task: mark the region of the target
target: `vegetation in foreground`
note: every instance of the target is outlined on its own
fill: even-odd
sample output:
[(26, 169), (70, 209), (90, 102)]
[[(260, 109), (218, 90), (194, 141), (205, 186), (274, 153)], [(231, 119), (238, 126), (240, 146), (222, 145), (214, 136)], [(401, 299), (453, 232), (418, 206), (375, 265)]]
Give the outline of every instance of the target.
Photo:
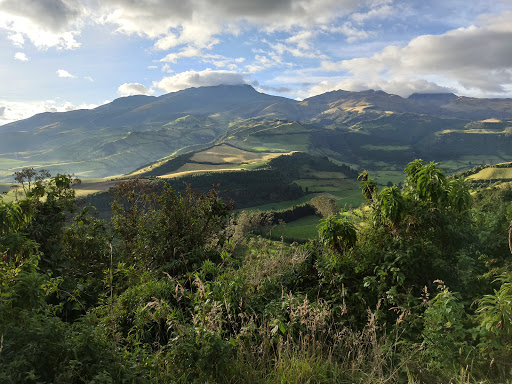
[(148, 184), (134, 180), (117, 186), (110, 223), (96, 219), (90, 206), (77, 211), (72, 187), (73, 178), (61, 174), (49, 179), (38, 178), (28, 187), (26, 178), (21, 179), (27, 197), (13, 202), (0, 202), (0, 382), (10, 383), (203, 383), (440, 383), (512, 382), (512, 279), (507, 229), (512, 218), (512, 191), (503, 188), (479, 192), (472, 201), (465, 181), (447, 179), (437, 164), (416, 160), (407, 166), (402, 187), (392, 186), (379, 190), (366, 171), (359, 176), (367, 208), (328, 216), (320, 222), (318, 237), (303, 245), (271, 241), (251, 233), (265, 221), (264, 216), (244, 213), (230, 217), (230, 207), (214, 190), (201, 194), (188, 189), (179, 194), (169, 186), (155, 192)]

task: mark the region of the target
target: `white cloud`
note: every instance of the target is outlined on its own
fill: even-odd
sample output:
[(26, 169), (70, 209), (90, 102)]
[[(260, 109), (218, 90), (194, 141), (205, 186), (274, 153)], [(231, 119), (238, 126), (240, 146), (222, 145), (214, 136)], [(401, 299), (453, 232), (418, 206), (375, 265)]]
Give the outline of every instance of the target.
[(374, 7), (367, 13), (355, 13), (350, 17), (359, 24), (369, 19), (378, 18), (384, 18), (394, 14), (396, 12), (396, 8), (393, 7), (389, 4), (393, 1), (385, 1), (384, 4)]
[(56, 72), (58, 76), (58, 77), (63, 78), (75, 78), (77, 77), (73, 75), (67, 71), (62, 69), (58, 69)]
[(98, 3), (102, 8), (103, 17), (99, 18), (102, 22), (118, 24), (120, 30), (129, 33), (135, 33), (155, 38), (165, 35), (157, 44), (157, 48), (166, 50), (178, 45), (182, 44), (191, 39), (195, 41), (202, 36), (207, 37), (202, 43), (204, 45), (207, 38), (218, 33), (226, 27), (232, 28), (236, 25), (248, 24), (264, 26), (269, 30), (288, 30), (293, 26), (310, 26), (327, 23), (342, 15), (348, 14), (357, 10), (360, 2), (356, 0), (258, 0), (199, 0), (195, 1), (169, 0), (104, 0)]
[(369, 58), (357, 58), (334, 63), (326, 61), (322, 65), (323, 70), (342, 72), (353, 77), (351, 81), (368, 84), (381, 84), (384, 90), (388, 87), (400, 89), (403, 95), (408, 89), (401, 86), (392, 86), (392, 84), (403, 84), (407, 78), (413, 90), (420, 84), (427, 85), (420, 80), (432, 78), (441, 86), (447, 84), (454, 85), (462, 93), (497, 94), (507, 92), (512, 84), (512, 25), (509, 21), (512, 17), (512, 12), (506, 12), (500, 15), (488, 16), (481, 20), (482, 25), (456, 29), (440, 35), (424, 35), (413, 39), (405, 47), (389, 46)]
[(8, 38), (14, 45), (19, 47), (23, 47), (25, 40), (22, 34), (18, 32), (19, 33), (12, 33), (8, 35)]
[(87, 80), (90, 82), (94, 82), (94, 80), (91, 76), (87, 76), (83, 78)]
[(122, 97), (136, 95), (150, 95), (154, 93), (154, 91), (139, 83), (125, 83), (118, 87), (118, 94)]
[(166, 56), (162, 59), (159, 61), (171, 63), (176, 64), (179, 59), (184, 58), (198, 57), (202, 56), (202, 51), (196, 47), (188, 46), (187, 47), (183, 49), (179, 52), (171, 53)]
[(14, 56), (15, 59), (21, 61), (25, 62), (29, 60), (25, 53), (21, 52), (17, 52)]
[(349, 22), (344, 22), (341, 26), (333, 27), (324, 27), (324, 30), (330, 33), (337, 33), (345, 35), (347, 42), (352, 43), (356, 41), (361, 40), (367, 39), (370, 37), (375, 36), (375, 32), (363, 30), (364, 29), (359, 29), (355, 27)]
[(269, 56), (263, 55), (255, 55), (255, 63), (244, 66), (249, 73), (254, 73), (268, 69), (282, 64), (282, 59), (280, 55), (270, 53)]
[(243, 74), (228, 71), (218, 70), (213, 70), (209, 68), (203, 71), (193, 71), (193, 70), (180, 73), (173, 76), (165, 77), (161, 80), (153, 83), (153, 87), (161, 89), (167, 92), (174, 92), (192, 87), (211, 86), (224, 84), (225, 85), (233, 85), (244, 84), (246, 83)]
[(148, 68), (146, 69), (156, 69), (159, 67), (155, 65), (151, 65), (146, 67)]
[(27, 118), (39, 113), (48, 112), (64, 112), (79, 109), (90, 109), (95, 108), (99, 105), (93, 104), (85, 104), (75, 105), (69, 101), (55, 100), (15, 102), (4, 100), (0, 100), (0, 125), (2, 125), (19, 120)]
[(27, 38), (39, 48), (57, 47), (63, 49), (77, 48), (80, 44), (78, 40), (81, 30), (85, 25), (93, 23), (109, 24), (115, 26), (120, 33), (135, 34), (155, 40), (155, 49), (168, 50), (175, 47), (190, 45), (202, 49), (211, 48), (220, 41), (215, 36), (224, 33), (237, 35), (241, 30), (255, 26), (261, 27), (268, 31), (290, 31), (294, 28), (306, 29), (332, 22), (341, 16), (345, 16), (358, 10), (361, 2), (357, 0), (206, 0), (185, 1), (181, 0), (53, 0), (49, 1), (33, 0), (1, 0), (0, 5), (0, 28), (9, 31), (11, 41), (21, 47)]
[(386, 80), (380, 79), (376, 81), (366, 81), (362, 79), (348, 77), (346, 78), (332, 79), (320, 81), (301, 96), (310, 97), (335, 90), (358, 91), (362, 91), (370, 89), (381, 90), (391, 94), (395, 94), (406, 97), (413, 93), (441, 93), (454, 92), (454, 88), (440, 86), (433, 82), (422, 79), (412, 79), (407, 77), (403, 78), (398, 77), (391, 80)]
[(82, 19), (87, 13), (85, 5), (79, 0), (54, 0), (50, 1), (30, 0), (2, 0), (0, 3), (0, 29), (4, 29), (10, 32), (9, 38), (16, 46), (23, 46), (27, 37), (36, 47), (43, 49), (51, 47), (57, 47), (63, 49), (70, 49), (77, 48), (80, 44), (75, 40), (79, 33), (80, 26)]
[(162, 67), (162, 69), (161, 67), (162, 72), (169, 73), (173, 73), (175, 72), (168, 63), (165, 63)]
[[(178, 52), (170, 53), (159, 61), (173, 64), (177, 63), (179, 59), (186, 58), (199, 58), (200, 62), (212, 64), (218, 68), (227, 68), (232, 71), (238, 70), (238, 65), (246, 60), (242, 57), (234, 59), (226, 57), (222, 55), (205, 53), (203, 50), (190, 46), (188, 46)], [(164, 71), (169, 72), (170, 68), (166, 63)]]

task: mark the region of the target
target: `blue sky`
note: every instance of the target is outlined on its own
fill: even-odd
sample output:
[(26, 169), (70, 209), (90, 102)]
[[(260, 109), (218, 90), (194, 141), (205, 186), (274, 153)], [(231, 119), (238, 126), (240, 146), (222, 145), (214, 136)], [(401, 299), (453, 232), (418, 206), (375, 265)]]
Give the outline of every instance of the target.
[(301, 99), (336, 89), (352, 90), (379, 89), (405, 97), (414, 92), (447, 92), (476, 97), (512, 97), (512, 0), (479, 1), (437, 0), (188, 0), (0, 0), (0, 125), (46, 111), (63, 111), (97, 106), (121, 96), (136, 94), (159, 95), (194, 86), (248, 83), (261, 91), (290, 98)]

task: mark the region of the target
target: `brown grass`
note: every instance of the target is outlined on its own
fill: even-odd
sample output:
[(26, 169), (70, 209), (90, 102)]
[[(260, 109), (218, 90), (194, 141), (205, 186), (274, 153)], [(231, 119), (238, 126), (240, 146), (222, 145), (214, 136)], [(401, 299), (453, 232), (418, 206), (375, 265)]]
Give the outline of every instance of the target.
[(191, 161), (200, 163), (204, 162), (217, 163), (230, 163), (239, 164), (260, 161), (267, 161), (281, 154), (275, 153), (267, 153), (263, 152), (259, 153), (251, 152), (243, 150), (223, 144), (224, 145), (215, 146), (209, 149), (197, 153), (192, 156)]

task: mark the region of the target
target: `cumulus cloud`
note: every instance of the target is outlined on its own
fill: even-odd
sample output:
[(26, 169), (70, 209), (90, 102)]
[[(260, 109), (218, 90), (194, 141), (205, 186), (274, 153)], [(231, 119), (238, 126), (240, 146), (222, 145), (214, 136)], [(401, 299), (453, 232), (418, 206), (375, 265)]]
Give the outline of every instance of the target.
[[(405, 47), (389, 46), (371, 57), (350, 59), (337, 62), (324, 62), (322, 66), (323, 70), (350, 73), (353, 82), (376, 83), (388, 87), (392, 84), (403, 83), (408, 78), (412, 89), (416, 89), (418, 84), (426, 85), (431, 83), (419, 81), (422, 79), (435, 78), (442, 83), (454, 83), (461, 90), (495, 94), (507, 92), (512, 82), (512, 25), (509, 21), (512, 17), (512, 11), (496, 16), (486, 16), (481, 25), (474, 25), (469, 27), (452, 30), (440, 35), (424, 35), (411, 40)], [(403, 89), (402, 94), (407, 90)]]
[(50, 1), (32, 0), (1, 0), (0, 5), (0, 27), (9, 31), (11, 40), (20, 47), (27, 38), (40, 48), (56, 47), (64, 49), (72, 49), (79, 46), (78, 38), (81, 30), (85, 24), (96, 23), (113, 25), (120, 33), (135, 34), (155, 40), (155, 49), (166, 50), (179, 46), (192, 45), (199, 48), (210, 48), (220, 41), (214, 36), (224, 33), (236, 34), (245, 28), (256, 26), (261, 27), (268, 31), (291, 31), (295, 28), (306, 29), (321, 25), (327, 25), (339, 17), (348, 15), (374, 3), (374, 0), (257, 0), (199, 0), (193, 1), (169, 0), (54, 0)]
[[(187, 46), (187, 47), (178, 52), (174, 52), (167, 55), (162, 59), (160, 61), (165, 63), (177, 63), (179, 59), (186, 58), (199, 58), (200, 62), (213, 64), (216, 68), (227, 68), (233, 71), (237, 69), (239, 64), (245, 61), (245, 58), (242, 57), (238, 58), (229, 58), (222, 55), (216, 54), (206, 53), (201, 49), (191, 46)], [(164, 71), (168, 72), (170, 68), (167, 64)]]
[(302, 97), (310, 97), (334, 90), (361, 91), (370, 89), (377, 90), (382, 90), (391, 94), (395, 94), (406, 97), (414, 93), (440, 93), (455, 92), (455, 89), (448, 87), (440, 86), (433, 82), (423, 79), (399, 78), (395, 78), (391, 80), (380, 79), (376, 81), (366, 81), (361, 79), (350, 77), (346, 78), (323, 80), (314, 85), (307, 92), (301, 93)]
[(85, 5), (79, 0), (54, 0), (50, 1), (30, 0), (4, 0), (0, 2), (0, 28), (10, 31), (9, 39), (17, 46), (23, 46), (26, 37), (36, 46), (40, 48), (56, 47), (67, 49), (77, 48), (80, 44), (76, 41), (76, 37), (79, 33), (80, 23), (82, 19), (87, 13)]
[(150, 95), (154, 93), (154, 91), (149, 89), (145, 86), (139, 83), (125, 83), (118, 87), (118, 94), (123, 97), (125, 96), (140, 95)]
[(56, 72), (58, 76), (58, 77), (63, 78), (75, 78), (77, 77), (73, 75), (67, 71), (62, 69), (58, 69)]
[(25, 62), (29, 60), (25, 53), (21, 52), (17, 52), (14, 56), (15, 59), (21, 61)]
[(8, 14), (14, 17), (20, 17), (31, 20), (31, 22), (53, 32), (60, 32), (65, 31), (68, 26), (82, 14), (82, 4), (77, 0), (54, 0), (50, 1), (32, 0), (3, 0), (0, 4), (0, 10), (4, 13)]
[[(353, 12), (357, 10), (360, 2), (356, 0), (258, 0), (198, 0), (193, 2), (178, 0), (105, 0), (99, 3), (107, 15), (103, 17), (101, 21), (117, 24), (120, 30), (130, 33), (136, 33), (156, 38), (163, 34), (167, 36), (157, 44), (161, 49), (168, 49), (177, 45), (182, 35), (190, 35), (197, 38), (203, 34), (212, 35), (219, 32), (223, 26), (232, 28), (234, 24), (245, 22), (264, 26), (270, 30), (288, 30), (293, 26), (311, 26), (330, 22), (339, 16)], [(178, 29), (179, 26), (180, 30), (170, 34), (168, 29)], [(195, 31), (191, 30), (195, 26), (199, 27)]]
[(213, 70), (209, 68), (203, 71), (192, 71), (194, 70), (179, 73), (173, 76), (165, 77), (159, 81), (153, 83), (153, 87), (161, 89), (167, 92), (174, 92), (193, 87), (222, 85), (233, 85), (244, 84), (246, 83), (243, 74), (222, 70)]

